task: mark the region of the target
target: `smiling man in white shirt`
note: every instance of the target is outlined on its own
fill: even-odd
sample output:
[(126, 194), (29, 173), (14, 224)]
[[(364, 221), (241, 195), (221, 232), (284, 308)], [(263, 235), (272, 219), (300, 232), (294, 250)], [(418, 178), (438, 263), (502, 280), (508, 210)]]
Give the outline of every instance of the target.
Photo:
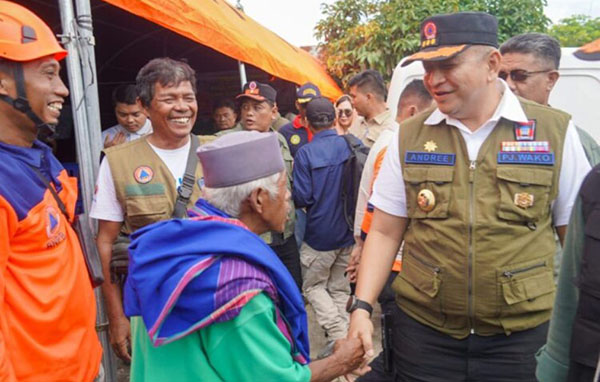
[(583, 178), (590, 168), (569, 115), (516, 97), (498, 76), (501, 60), (497, 42), (497, 19), (486, 13), (466, 12), (429, 17), (421, 25), (421, 50), (404, 63), (422, 60), (426, 71), (424, 83), (438, 105), (435, 110), (406, 121), (389, 146), (370, 201), (376, 208), (361, 260), (355, 300), (362, 303), (353, 304), (349, 336), (361, 338), (367, 353), (372, 350), (372, 326), (366, 306), (374, 303), (387, 277), (400, 243), (404, 240), (403, 269), (393, 284), (398, 308), (394, 313), (393, 361), (398, 380), (425, 381), (469, 380), (476, 381), (535, 381), (535, 353), (544, 342), (554, 295), (554, 284), (552, 263), (555, 250), (554, 229), (563, 238), (574, 199)]

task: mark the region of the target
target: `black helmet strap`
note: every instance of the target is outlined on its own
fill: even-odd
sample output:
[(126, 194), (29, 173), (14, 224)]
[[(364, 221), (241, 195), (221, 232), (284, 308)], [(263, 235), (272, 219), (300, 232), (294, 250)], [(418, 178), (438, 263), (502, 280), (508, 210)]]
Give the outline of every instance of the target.
[(35, 124), (38, 129), (48, 125), (40, 119), (32, 110), (26, 95), (23, 68), (21, 63), (13, 63), (13, 74), (16, 85), (17, 95), (16, 99), (6, 95), (0, 95), (0, 99), (10, 104), (17, 110), (27, 115)]

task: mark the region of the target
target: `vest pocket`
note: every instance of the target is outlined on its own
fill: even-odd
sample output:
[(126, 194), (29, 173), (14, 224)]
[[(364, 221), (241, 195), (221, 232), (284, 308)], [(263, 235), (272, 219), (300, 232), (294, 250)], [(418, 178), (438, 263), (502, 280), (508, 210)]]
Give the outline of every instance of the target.
[(549, 312), (553, 305), (555, 285), (551, 263), (548, 259), (537, 259), (526, 262), (507, 266), (497, 271), (497, 276), (499, 280), (500, 303), (500, 320), (504, 329), (508, 331), (529, 329), (539, 324), (539, 313)]
[(442, 270), (441, 268), (423, 260), (415, 255), (412, 251), (408, 251), (403, 259), (403, 266), (401, 271), (394, 281), (392, 285), (393, 290), (400, 296), (401, 300), (409, 300), (407, 308), (417, 314), (424, 319), (438, 326), (443, 326), (445, 319), (442, 309), (441, 297), (439, 293), (442, 281), (440, 274)]
[(549, 213), (550, 209), (549, 202), (549, 197), (553, 179), (554, 173), (552, 169), (546, 169), (510, 167), (499, 166), (497, 169), (497, 180), (500, 193), (500, 201), (498, 209), (498, 218), (506, 220), (524, 222), (536, 222)]
[[(405, 183), (407, 214), (409, 218), (421, 219), (428, 218), (447, 218), (453, 178), (454, 176), (454, 168), (445, 166), (437, 166), (433, 167), (406, 167), (402, 170)], [(435, 198), (433, 207), (429, 212), (418, 205), (419, 193), (423, 190), (427, 190), (431, 192)]]
[(172, 212), (169, 211), (168, 198), (164, 195), (146, 195), (126, 198), (125, 203), (127, 216), (125, 216), (133, 231), (150, 224), (170, 218)]

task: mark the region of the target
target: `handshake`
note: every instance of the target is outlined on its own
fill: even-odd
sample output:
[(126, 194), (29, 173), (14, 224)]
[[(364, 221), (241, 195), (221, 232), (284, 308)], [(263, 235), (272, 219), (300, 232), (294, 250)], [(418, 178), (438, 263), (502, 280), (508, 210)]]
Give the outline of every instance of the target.
[(373, 326), (368, 313), (363, 310), (357, 310), (352, 313), (350, 329), (348, 334), (348, 338), (338, 340), (334, 343), (331, 355), (325, 357), (321, 359), (314, 361), (309, 364), (311, 371), (311, 382), (328, 382), (340, 376), (345, 376), (347, 381), (353, 381), (355, 376), (359, 376), (364, 374), (371, 369), (366, 365), (374, 355), (372, 344), (372, 338)]

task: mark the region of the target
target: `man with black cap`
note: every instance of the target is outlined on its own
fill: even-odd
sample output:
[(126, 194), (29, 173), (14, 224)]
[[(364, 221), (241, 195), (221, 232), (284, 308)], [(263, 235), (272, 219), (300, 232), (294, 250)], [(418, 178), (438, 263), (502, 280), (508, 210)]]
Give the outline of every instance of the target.
[[(295, 157), (296, 153), (302, 146), (311, 141), (313, 137), (313, 133), (306, 125), (306, 106), (308, 102), (317, 97), (322, 96), (319, 88), (311, 82), (307, 82), (299, 88), (296, 93), (296, 100), (295, 105), (299, 112), (292, 122), (281, 127), (279, 131), (285, 138), (291, 153), (292, 157)], [(298, 245), (301, 245), (304, 238), (306, 223), (306, 213), (302, 208), (297, 208), (296, 212), (295, 237)]]
[(299, 113), (292, 122), (285, 125), (280, 128), (279, 131), (285, 138), (293, 157), (295, 157), (297, 151), (304, 145), (312, 140), (313, 134), (306, 125), (306, 104), (313, 99), (321, 96), (321, 92), (317, 86), (310, 82), (308, 82), (299, 87), (296, 93), (296, 100), (295, 105), (299, 112)]
[(305, 237), (300, 250), (300, 256), (303, 274), (303, 294), (314, 308), (318, 324), (324, 329), (329, 341), (345, 337), (347, 333), (348, 317), (345, 306), (350, 293), (349, 281), (344, 277), (354, 239), (344, 217), (341, 196), (342, 178), (344, 174), (344, 164), (351, 154), (345, 139), (337, 134), (333, 127), (335, 120), (335, 110), (333, 104), (325, 98), (312, 99), (306, 106), (306, 114), (308, 125), (315, 138), (297, 152), (294, 168), (293, 199), (297, 206), (307, 209), (307, 221)]
[(421, 25), (421, 50), (406, 60), (404, 66), (416, 60), (423, 61), (425, 72), (424, 83), (436, 102), (437, 108), (406, 121), (389, 146), (370, 201), (375, 207), (372, 225), (363, 250), (355, 296), (350, 302), (351, 322), (349, 336), (362, 338), (366, 353), (372, 353), (370, 310), (384, 284), (400, 244), (404, 240), (402, 271), (393, 283), (398, 308), (393, 313), (393, 358), (397, 380), (426, 381), (535, 381), (535, 353), (544, 342), (554, 297), (553, 258), (555, 251), (554, 228), (562, 241), (575, 196), (583, 177), (590, 169), (576, 131), (568, 114), (516, 97), (498, 76), (501, 60), (497, 47), (497, 19), (486, 13), (466, 12), (429, 17)]
[[(269, 85), (255, 81), (251, 81), (245, 85), (241, 94), (236, 97), (240, 104), (240, 128), (231, 129), (223, 132), (231, 132), (243, 130), (250, 131), (257, 131), (263, 133), (274, 132), (278, 139), (288, 176), (288, 190), (292, 190), (292, 177), (293, 159), (284, 136), (277, 132), (273, 125), (279, 115), (276, 102), (277, 91)], [(261, 236), (277, 254), (293, 276), (299, 288), (301, 288), (302, 282), (298, 246), (294, 235), (295, 225), (295, 210), (292, 202), (292, 208), (289, 212), (284, 232), (267, 232)]]

